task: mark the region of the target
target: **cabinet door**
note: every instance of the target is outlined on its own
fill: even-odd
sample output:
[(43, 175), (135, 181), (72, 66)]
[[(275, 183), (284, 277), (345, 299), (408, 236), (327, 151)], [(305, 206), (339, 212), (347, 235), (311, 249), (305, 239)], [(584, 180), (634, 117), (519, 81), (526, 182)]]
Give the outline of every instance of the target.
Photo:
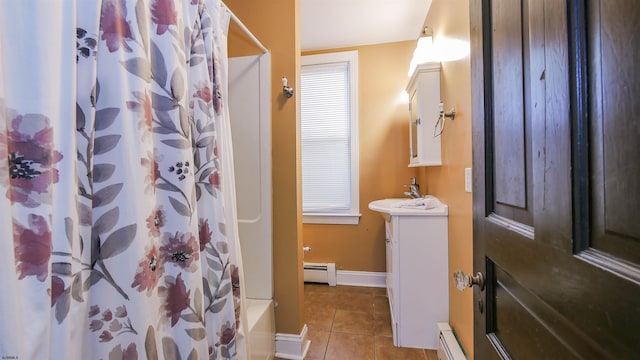
[(393, 336), (393, 343), (395, 346), (399, 346), (398, 333), (398, 328), (397, 323), (399, 318), (398, 313), (399, 309), (398, 308), (397, 294), (398, 288), (398, 264), (395, 259), (397, 255), (397, 243), (398, 239), (395, 227), (397, 227), (397, 220), (389, 216), (385, 216), (386, 244), (386, 278), (387, 294), (390, 308), (392, 332)]
[(417, 92), (415, 91), (410, 94), (410, 102), (409, 106), (410, 118), (410, 127), (409, 125), (410, 133), (410, 163), (414, 163), (418, 161), (418, 126), (420, 122), (420, 116), (418, 111), (417, 98)]
[(438, 121), (439, 117), (440, 87), (440, 63), (427, 63), (419, 66), (411, 79), (407, 88), (410, 98), (410, 166), (438, 166), (442, 164), (441, 157), (441, 136), (434, 136), (435, 126)]
[(393, 300), (394, 276), (393, 245), (393, 231), (391, 218), (387, 221), (385, 221), (386, 237), (386, 283), (389, 300), (391, 303)]

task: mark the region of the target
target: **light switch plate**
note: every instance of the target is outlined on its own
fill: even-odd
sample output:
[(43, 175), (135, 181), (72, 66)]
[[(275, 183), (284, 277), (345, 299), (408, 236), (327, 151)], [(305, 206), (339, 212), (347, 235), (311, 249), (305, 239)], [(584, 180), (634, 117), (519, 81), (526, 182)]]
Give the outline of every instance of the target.
[(470, 193), (471, 191), (472, 193), (472, 169), (470, 168), (465, 168), (465, 191)]

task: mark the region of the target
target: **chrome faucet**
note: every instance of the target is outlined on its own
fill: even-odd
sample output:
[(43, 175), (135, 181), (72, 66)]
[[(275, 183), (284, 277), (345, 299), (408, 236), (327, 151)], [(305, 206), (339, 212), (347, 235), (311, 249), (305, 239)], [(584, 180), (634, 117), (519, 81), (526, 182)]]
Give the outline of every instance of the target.
[(416, 178), (412, 176), (411, 180), (411, 184), (405, 185), (403, 186), (409, 188), (409, 191), (404, 192), (404, 195), (408, 196), (412, 198), (418, 198), (422, 197), (420, 193), (419, 192), (419, 184), (416, 183)]

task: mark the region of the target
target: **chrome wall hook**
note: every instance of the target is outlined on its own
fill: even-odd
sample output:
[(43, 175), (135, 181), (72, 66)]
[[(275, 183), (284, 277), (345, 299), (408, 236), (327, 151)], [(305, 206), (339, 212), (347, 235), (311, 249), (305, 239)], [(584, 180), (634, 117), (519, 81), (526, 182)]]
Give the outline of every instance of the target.
[(447, 118), (454, 121), (456, 114), (455, 108), (450, 108), (452, 109), (446, 112), (444, 110), (444, 103), (441, 101), (438, 106), (439, 110), (439, 115), (438, 119), (435, 124), (434, 129), (434, 138), (442, 135), (445, 126), (445, 122)]
[(450, 118), (451, 120), (455, 120), (456, 112), (455, 108), (450, 108), (452, 109), (446, 112), (444, 110), (444, 103), (441, 101), (439, 104), (439, 112), (441, 117), (444, 118)]
[(451, 118), (449, 119), (454, 120), (456, 115), (456, 111), (455, 108), (452, 108), (451, 110), (442, 113), (444, 117)]
[(287, 86), (288, 82), (287, 78), (283, 76), (282, 79), (283, 92), (284, 94), (287, 98), (291, 98), (294, 94), (294, 92), (293, 88)]

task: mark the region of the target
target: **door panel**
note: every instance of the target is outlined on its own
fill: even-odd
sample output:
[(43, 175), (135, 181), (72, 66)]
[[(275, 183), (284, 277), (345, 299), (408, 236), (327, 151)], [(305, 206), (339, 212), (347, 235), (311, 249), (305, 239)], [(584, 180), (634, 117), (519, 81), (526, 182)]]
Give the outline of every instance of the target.
[[(593, 223), (591, 229), (591, 247), (615, 257), (636, 263), (640, 263), (640, 187), (637, 182), (640, 175), (640, 121), (628, 122), (640, 115), (640, 71), (635, 62), (627, 59), (640, 59), (640, 47), (636, 36), (629, 41), (629, 34), (640, 33), (640, 24), (632, 20), (640, 18), (640, 8), (635, 3), (630, 7), (619, 1), (590, 1), (587, 7), (588, 29), (587, 46), (590, 50), (589, 59), (595, 59), (587, 65), (591, 76), (590, 89), (596, 90), (589, 104), (591, 155), (591, 192)], [(628, 174), (623, 177), (617, 174)]]
[[(640, 74), (634, 62), (640, 57), (640, 8), (633, 0), (599, 1), (595, 0), (524, 0), (472, 0), (471, 6), (474, 202), (474, 269), (486, 273), (485, 289), (474, 288), (475, 358), (554, 359), (621, 359), (632, 358), (640, 352), (640, 343), (637, 332), (640, 316), (640, 184), (636, 179), (640, 176), (640, 121), (636, 118), (640, 112)], [(504, 111), (510, 101), (518, 103), (519, 113)]]
[[(524, 128), (524, 105), (523, 92), (524, 88), (522, 58), (522, 9), (520, 0), (494, 0), (492, 4), (492, 11), (495, 15), (496, 20), (492, 24), (492, 69), (494, 86), (493, 107), (494, 134), (495, 178), (495, 202), (519, 208), (526, 208), (526, 182)], [(503, 213), (503, 215), (512, 219), (512, 215)], [(501, 86), (507, 83), (511, 86)]]
[[(494, 282), (494, 307), (501, 310), (496, 314), (494, 331), (496, 338), (511, 357), (519, 359), (567, 359), (574, 358), (576, 355), (562, 343), (558, 339), (543, 323), (540, 319), (551, 320), (561, 317), (534, 294), (498, 266), (493, 266)], [(526, 328), (526, 333), (520, 330)], [(522, 304), (527, 304), (527, 309)]]
[(567, 252), (573, 251), (571, 239), (573, 235), (572, 216), (572, 192), (573, 186), (571, 178), (571, 135), (569, 77), (569, 56), (567, 18), (567, 2), (554, 0), (536, 1), (529, 0), (530, 8), (536, 10), (531, 16), (538, 18), (542, 25), (531, 29), (530, 37), (540, 44), (538, 48), (530, 50), (532, 67), (536, 65), (536, 73), (540, 73), (531, 84), (531, 94), (542, 94), (531, 99), (533, 103), (543, 109), (533, 121), (537, 130), (533, 136), (533, 143), (537, 145), (534, 161), (535, 177), (535, 195), (536, 203), (534, 225), (537, 229), (536, 240)]

